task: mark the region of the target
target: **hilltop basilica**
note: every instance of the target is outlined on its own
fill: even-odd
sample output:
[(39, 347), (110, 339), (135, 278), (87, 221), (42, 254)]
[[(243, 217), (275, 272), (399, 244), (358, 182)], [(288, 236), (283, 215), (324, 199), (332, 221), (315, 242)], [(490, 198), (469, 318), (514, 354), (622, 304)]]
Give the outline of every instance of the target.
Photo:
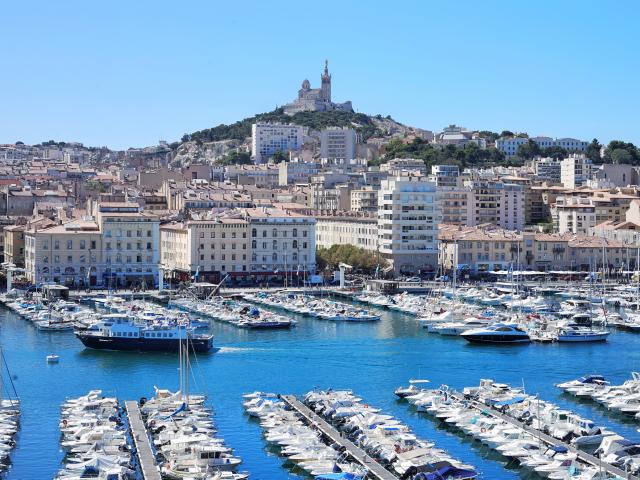
[(310, 111), (331, 111), (336, 110), (353, 112), (351, 101), (340, 103), (333, 103), (331, 100), (331, 76), (328, 70), (328, 61), (325, 61), (324, 73), (321, 76), (321, 87), (316, 89), (311, 88), (309, 80), (305, 79), (302, 83), (301, 88), (298, 92), (298, 97), (292, 102), (285, 105), (283, 110), (287, 114), (292, 115), (299, 112)]

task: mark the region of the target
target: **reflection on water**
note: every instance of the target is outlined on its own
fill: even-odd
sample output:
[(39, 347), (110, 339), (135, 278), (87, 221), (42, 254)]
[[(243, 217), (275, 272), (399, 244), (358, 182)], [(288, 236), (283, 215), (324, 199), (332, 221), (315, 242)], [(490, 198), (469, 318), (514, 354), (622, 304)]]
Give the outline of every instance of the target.
[[(220, 433), (244, 460), (243, 468), (252, 472), (252, 478), (265, 480), (293, 478), (292, 474), (282, 467), (281, 459), (269, 452), (262, 438), (259, 426), (244, 415), (241, 403), (243, 393), (256, 390), (301, 394), (314, 387), (351, 388), (368, 403), (379, 407), (405, 421), (419, 436), (430, 439), (456, 456), (476, 466), (486, 479), (519, 479), (518, 471), (503, 468), (504, 460), (489, 451), (396, 401), (392, 391), (412, 377), (428, 378), (436, 385), (447, 384), (457, 388), (478, 383), (479, 379), (487, 377), (525, 387), (528, 391), (572, 409), (633, 439), (638, 439), (635, 422), (609, 414), (590, 403), (580, 402), (561, 394), (552, 384), (588, 373), (601, 373), (614, 382), (623, 382), (635, 368), (640, 368), (640, 334), (613, 333), (608, 344), (546, 345), (532, 344), (506, 348), (468, 344), (462, 339), (428, 334), (412, 317), (389, 311), (381, 311), (382, 321), (374, 323), (340, 323), (297, 317), (298, 325), (291, 330), (257, 331), (239, 329), (229, 325), (214, 323), (211, 328), (219, 352), (193, 358), (193, 387), (208, 395)], [(22, 426), (8, 479), (50, 479), (60, 466), (59, 434), (58, 427), (60, 405), (67, 397), (84, 395), (90, 389), (101, 388), (109, 395), (117, 395), (121, 400), (152, 396), (154, 385), (175, 389), (178, 381), (176, 356), (172, 354), (97, 351), (85, 349), (71, 332), (42, 333), (10, 312), (0, 311), (0, 342), (16, 379), (15, 383), (23, 402)], [(47, 365), (44, 358), (53, 352), (61, 356), (59, 365)]]

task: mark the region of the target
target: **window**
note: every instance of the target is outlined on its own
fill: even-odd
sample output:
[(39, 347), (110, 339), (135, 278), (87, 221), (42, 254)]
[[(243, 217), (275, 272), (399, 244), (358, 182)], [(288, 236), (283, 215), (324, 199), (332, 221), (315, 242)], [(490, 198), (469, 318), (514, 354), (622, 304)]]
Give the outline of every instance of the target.
[(127, 230), (126, 235), (128, 238), (132, 237), (132, 232), (131, 230)]
[(267, 231), (265, 230), (263, 230), (263, 238), (266, 238), (267, 236)]
[(141, 237), (142, 235), (142, 230), (137, 230), (136, 235), (138, 236), (136, 237)]
[(48, 260), (48, 256), (43, 256), (43, 260), (42, 258), (43, 263), (48, 263), (49, 259)]
[(79, 260), (80, 258), (80, 263), (84, 263), (86, 262), (86, 258), (85, 255), (80, 255)]
[(256, 240), (252, 240), (252, 248), (255, 249), (257, 248), (257, 244)]
[(59, 240), (55, 240), (54, 245), (54, 249), (58, 250), (60, 247), (60, 245)]
[(232, 239), (235, 239), (236, 237), (236, 232), (232, 232)]
[(86, 246), (85, 244), (85, 240), (80, 240), (79, 243), (79, 248), (84, 250)]
[(298, 235), (298, 233), (297, 228), (294, 228), (293, 231), (293, 237), (297, 237)]
[(246, 232), (243, 232), (242, 234), (242, 238), (246, 238)]
[(294, 240), (292, 246), (293, 249), (297, 249), (298, 248), (298, 244), (297, 240)]
[(272, 261), (275, 261), (273, 262), (277, 261), (277, 253), (274, 252), (272, 255)]
[(262, 245), (262, 249), (265, 250), (267, 249), (267, 242), (263, 242)]
[(226, 233), (224, 232), (222, 232), (221, 237), (221, 238), (225, 239), (223, 238), (226, 238)]
[(277, 240), (273, 240), (272, 245), (273, 245), (272, 247), (275, 251), (277, 248)]
[(147, 250), (152, 250), (151, 242), (147, 242), (147, 247), (146, 245)]
[(276, 234), (278, 233), (276, 228), (275, 227), (272, 231), (272, 235), (275, 239), (278, 235)]
[(257, 231), (254, 227), (252, 230), (252, 237), (257, 237)]
[(305, 237), (306, 239), (307, 235), (307, 230), (303, 230), (303, 237)]
[(152, 235), (152, 233), (149, 229), (147, 232), (147, 237), (151, 237)]
[(49, 242), (45, 241), (43, 243), (43, 248), (44, 250), (48, 250), (49, 246), (48, 248), (48, 243)]
[(73, 256), (69, 255), (67, 257), (67, 263), (73, 263)]
[(54, 258), (54, 263), (60, 263), (60, 259), (59, 255), (55, 255)]

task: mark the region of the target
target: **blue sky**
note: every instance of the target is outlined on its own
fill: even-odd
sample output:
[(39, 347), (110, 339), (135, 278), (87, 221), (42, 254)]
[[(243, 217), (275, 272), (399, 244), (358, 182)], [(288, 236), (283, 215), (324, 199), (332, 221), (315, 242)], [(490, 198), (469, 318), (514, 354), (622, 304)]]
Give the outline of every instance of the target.
[(174, 141), (184, 133), (238, 120), (292, 100), (304, 77), (317, 87), (325, 58), (329, 59), (335, 101), (352, 100), (357, 112), (388, 114), (404, 123), (436, 131), (453, 122), (471, 129), (526, 131), (535, 134), (606, 140), (616, 138), (640, 144), (640, 35), (636, 28), (640, 2), (552, 1), (365, 2), (324, 0), (315, 2), (215, 1), (62, 1), (4, 0), (0, 5), (0, 144), (21, 140), (29, 144), (51, 139), (83, 142), (88, 145), (118, 148), (156, 144), (159, 139)]

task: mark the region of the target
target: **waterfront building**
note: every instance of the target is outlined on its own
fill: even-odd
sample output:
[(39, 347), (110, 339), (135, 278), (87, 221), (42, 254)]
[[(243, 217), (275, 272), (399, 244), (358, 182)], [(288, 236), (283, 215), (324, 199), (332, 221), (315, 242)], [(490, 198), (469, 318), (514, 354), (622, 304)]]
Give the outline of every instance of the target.
[(450, 145), (463, 146), (469, 143), (474, 143), (482, 149), (485, 149), (487, 145), (485, 139), (481, 137), (475, 132), (469, 131), (463, 127), (454, 125), (450, 125), (444, 128), (443, 131), (435, 136), (435, 143), (446, 145)]
[(238, 215), (221, 216), (208, 220), (191, 220), (184, 222), (171, 222), (160, 227), (161, 266), (169, 277), (181, 281), (206, 281), (219, 283), (225, 276), (238, 277), (249, 275), (250, 244), (249, 235), (249, 223)]
[(564, 187), (573, 189), (587, 184), (587, 182), (591, 179), (592, 167), (592, 163), (590, 159), (583, 154), (570, 154), (567, 158), (561, 161), (561, 181)]
[(346, 161), (354, 159), (355, 155), (357, 136), (354, 129), (344, 128), (333, 127), (324, 129), (320, 133), (320, 158), (335, 161)]
[(297, 275), (301, 276), (315, 272), (316, 257), (315, 252), (315, 225), (316, 221), (313, 217), (286, 210), (265, 207), (241, 210), (242, 216), (249, 224), (251, 245), (250, 250), (251, 254), (249, 271), (255, 278), (264, 277)]
[(252, 125), (252, 157), (257, 164), (266, 163), (275, 153), (288, 154), (293, 151), (297, 151), (302, 147), (303, 141), (303, 127), (291, 124), (286, 125), (277, 123), (257, 123)]
[(470, 227), (443, 224), (440, 228), (439, 258), (441, 264), (446, 271), (451, 271), (456, 263), (456, 251), (458, 268), (476, 274), (494, 271), (522, 270), (533, 271), (592, 271), (600, 269), (604, 266), (608, 272), (626, 267), (635, 251), (629, 252), (628, 245), (619, 240), (582, 235), (552, 233), (511, 231), (492, 226)]
[(397, 176), (382, 181), (379, 196), (378, 225), (378, 243), (381, 256), (390, 262), (396, 274), (402, 273), (435, 272), (437, 267), (438, 243), (438, 224), (440, 220), (440, 213), (437, 200), (436, 184), (420, 176)]
[(9, 226), (5, 226), (3, 230), (4, 234), (4, 262), (11, 263), (18, 267), (24, 267), (24, 233), (27, 225), (11, 225)]
[(371, 251), (377, 251), (378, 239), (378, 224), (377, 215), (356, 214), (349, 212), (337, 212), (334, 214), (325, 214), (321, 212), (316, 215), (316, 247), (329, 248), (334, 245), (353, 245)]
[(506, 229), (522, 229), (524, 225), (524, 187), (520, 185), (495, 181), (482, 180), (464, 182), (472, 188), (473, 202), (471, 210), (472, 214), (470, 225), (492, 224)]
[(159, 256), (159, 217), (153, 213), (141, 211), (139, 205), (126, 202), (104, 202), (95, 204), (94, 213), (99, 229), (103, 236), (102, 247), (102, 257), (105, 263), (101, 284), (119, 286), (142, 286), (151, 287), (157, 284)]
[(94, 286), (101, 283), (104, 267), (102, 260), (102, 235), (98, 224), (92, 220), (73, 220), (63, 224), (40, 228), (33, 226), (26, 229), (24, 233), (25, 251), (25, 273), (28, 280), (35, 285), (51, 282), (72, 287)]

